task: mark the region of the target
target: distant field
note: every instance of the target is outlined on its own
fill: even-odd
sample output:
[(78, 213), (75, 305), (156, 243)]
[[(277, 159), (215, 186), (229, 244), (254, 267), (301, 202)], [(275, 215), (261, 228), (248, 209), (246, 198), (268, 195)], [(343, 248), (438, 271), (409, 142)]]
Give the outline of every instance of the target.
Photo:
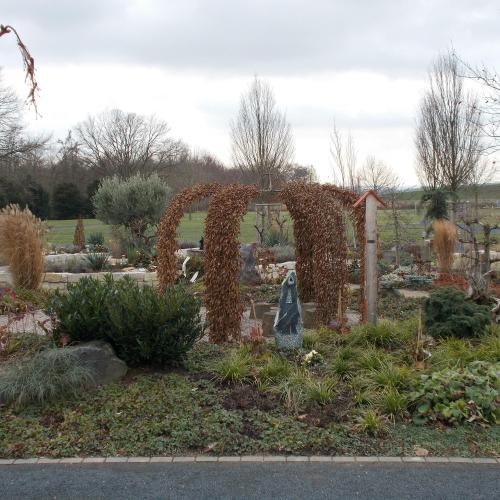
[[(489, 184), (479, 187), (479, 200), (500, 200), (500, 183), (496, 183), (494, 184)], [(414, 191), (401, 192), (398, 196), (399, 199), (404, 200), (420, 201), (422, 196), (423, 192), (422, 190), (414, 190)], [(459, 198), (462, 200), (466, 200), (473, 201), (475, 198), (474, 190), (471, 188), (467, 188), (459, 190)]]
[[(177, 234), (179, 240), (192, 242), (197, 244), (204, 232), (204, 224), (207, 212), (193, 212), (190, 217), (187, 213), (181, 221)], [(72, 244), (76, 220), (48, 220), (47, 224), (49, 228), (48, 240), (50, 244), (63, 245)], [(410, 209), (400, 211), (403, 223), (403, 239), (410, 240), (421, 240), (424, 227), (422, 223), (423, 213)], [(241, 225), (240, 238), (241, 243), (249, 243), (256, 240), (256, 231), (254, 226), (256, 222), (256, 212), (247, 212)], [(378, 223), (380, 236), (383, 241), (390, 241), (394, 239), (394, 229), (391, 219), (390, 210), (378, 210)], [(97, 232), (103, 232), (106, 241), (111, 238), (111, 227), (95, 219), (84, 219), (85, 236)], [(495, 209), (481, 209), (481, 216), (487, 216), (491, 221), (500, 220), (500, 208)], [(294, 236), (291, 224), (288, 229), (290, 236)]]

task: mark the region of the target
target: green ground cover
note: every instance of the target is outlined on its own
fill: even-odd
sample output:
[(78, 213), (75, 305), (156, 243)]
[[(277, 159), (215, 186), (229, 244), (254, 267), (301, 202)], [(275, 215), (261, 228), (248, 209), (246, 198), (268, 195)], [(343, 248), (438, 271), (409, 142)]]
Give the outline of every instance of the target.
[[(425, 448), (431, 456), (500, 456), (500, 426), (485, 420), (486, 413), (477, 412), (474, 405), (444, 408), (419, 425), (414, 421), (416, 408), (426, 414), (420, 403), (412, 403), (412, 393), (423, 373), (458, 373), (478, 360), (492, 367), (500, 358), (500, 330), (495, 329), (479, 340), (448, 339), (426, 347), (433, 352), (424, 370), (415, 368), (412, 358), (419, 302), (385, 293), (380, 305), (381, 315), (397, 322), (381, 321), (376, 329), (362, 325), (344, 336), (329, 330), (307, 330), (304, 336), (304, 348), (284, 356), (277, 353), (272, 340), (257, 349), (237, 344), (214, 345), (200, 340), (188, 354), (182, 366), (168, 369), (132, 368), (121, 382), (83, 392), (72, 398), (39, 404), (0, 406), (0, 458), (133, 455), (238, 454), (310, 454), (411, 456), (420, 448)], [(41, 346), (20, 341), (11, 356), (25, 356)], [(256, 288), (254, 297), (269, 298), (277, 294), (277, 286)], [(476, 415), (475, 420), (464, 421), (464, 407)], [(316, 363), (307, 363), (306, 353), (316, 350)], [(446, 383), (446, 375), (442, 375), (437, 384)]]

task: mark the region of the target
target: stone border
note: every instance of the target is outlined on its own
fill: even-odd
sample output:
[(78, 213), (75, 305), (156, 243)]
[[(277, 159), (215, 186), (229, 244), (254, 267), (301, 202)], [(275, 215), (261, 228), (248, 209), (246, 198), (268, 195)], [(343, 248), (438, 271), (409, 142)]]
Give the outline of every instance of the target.
[(92, 464), (115, 463), (199, 463), (203, 462), (222, 463), (290, 463), (304, 462), (313, 463), (435, 463), (495, 464), (500, 466), (500, 458), (431, 457), (406, 456), (402, 457), (376, 456), (279, 456), (270, 455), (236, 456), (191, 455), (191, 456), (129, 457), (73, 457), (57, 459), (48, 458), (10, 459), (0, 459), (0, 465), (54, 464)]

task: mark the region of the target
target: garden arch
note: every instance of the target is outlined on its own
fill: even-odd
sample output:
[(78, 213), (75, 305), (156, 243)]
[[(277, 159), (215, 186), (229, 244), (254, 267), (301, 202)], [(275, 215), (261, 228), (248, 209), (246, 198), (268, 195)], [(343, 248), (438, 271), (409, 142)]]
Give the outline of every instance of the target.
[[(247, 211), (248, 203), (259, 195), (257, 186), (239, 184), (223, 185), (213, 183), (190, 187), (177, 194), (173, 199), (160, 223), (158, 246), (158, 274), (160, 291), (174, 283), (176, 278), (175, 238), (177, 227), (186, 208), (195, 201), (211, 196), (206, 220), (205, 241), (205, 276), (207, 317), (211, 342), (222, 342), (240, 337), (240, 325), (243, 308), (239, 288), (240, 261), (238, 237), (241, 219)], [(364, 302), (364, 262), (363, 257), (364, 243), (364, 212), (362, 207), (357, 208), (353, 206), (358, 197), (355, 193), (329, 185), (299, 183), (289, 183), (281, 193), (281, 197), (293, 219), (296, 250), (296, 266), (300, 295), (303, 302), (315, 300), (318, 306), (317, 317), (320, 324), (327, 324), (345, 312), (347, 305), (347, 248), (342, 210), (346, 209), (353, 219), (359, 243), (362, 279), (361, 289), (362, 319), (366, 317)]]
[(174, 196), (160, 222), (158, 234), (157, 253), (158, 266), (157, 269), (159, 285), (159, 289), (163, 291), (170, 285), (176, 281), (177, 275), (176, 257), (175, 253), (177, 248), (176, 239), (177, 228), (183, 216), (186, 209), (193, 203), (213, 195), (216, 191), (220, 189), (221, 185), (217, 183), (210, 183), (206, 184), (200, 184), (186, 188)]
[(347, 306), (348, 284), (347, 261), (347, 246), (345, 234), (345, 227), (342, 210), (346, 210), (353, 221), (357, 238), (359, 242), (361, 268), (360, 307), (363, 321), (366, 317), (366, 311), (364, 295), (364, 212), (363, 207), (358, 208), (352, 207), (359, 197), (355, 193), (332, 185), (308, 184), (298, 182), (288, 184), (281, 193), (281, 197), (288, 209), (294, 221), (294, 232), (296, 247), (296, 267), (300, 295), (302, 302), (317, 301), (317, 319), (320, 324), (327, 324), (340, 315), (343, 317)]

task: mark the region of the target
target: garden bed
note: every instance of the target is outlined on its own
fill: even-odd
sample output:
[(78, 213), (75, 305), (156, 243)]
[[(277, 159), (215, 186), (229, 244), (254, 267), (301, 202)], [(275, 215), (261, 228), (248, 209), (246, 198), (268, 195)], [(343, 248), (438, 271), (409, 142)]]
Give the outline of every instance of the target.
[[(0, 408), (0, 458), (90, 456), (136, 456), (179, 455), (204, 453), (217, 455), (238, 454), (305, 454), (410, 456), (424, 452), (437, 456), (500, 456), (500, 426), (474, 422), (451, 425), (439, 421), (422, 425), (414, 424), (407, 401), (392, 407), (390, 401), (381, 399), (388, 388), (398, 384), (398, 393), (407, 397), (409, 388), (405, 385), (422, 373), (414, 370), (409, 359), (409, 332), (407, 324), (401, 326), (401, 335), (358, 336), (358, 340), (347, 343), (346, 337), (328, 332), (307, 332), (305, 343), (308, 349), (277, 362), (272, 341), (264, 354), (252, 355), (247, 347), (199, 342), (189, 354), (183, 367), (169, 370), (131, 369), (122, 381), (82, 394), (75, 399), (21, 408), (7, 407)], [(469, 357), (464, 359), (456, 341), (435, 348), (433, 365), (427, 366), (429, 371), (466, 363), (476, 359), (487, 359), (498, 354), (498, 337), (489, 336), (488, 344), (477, 343), (471, 350), (462, 344)], [(320, 384), (328, 379), (334, 384), (322, 396), (322, 386), (294, 403), (284, 386), (295, 377), (295, 383)], [(322, 355), (321, 363), (311, 366), (304, 366), (304, 353), (313, 348)], [(389, 362), (396, 371), (384, 371), (378, 362)], [(360, 358), (347, 356), (350, 348)], [(373, 383), (362, 382), (369, 374)], [(281, 363), (288, 367), (280, 372)]]

